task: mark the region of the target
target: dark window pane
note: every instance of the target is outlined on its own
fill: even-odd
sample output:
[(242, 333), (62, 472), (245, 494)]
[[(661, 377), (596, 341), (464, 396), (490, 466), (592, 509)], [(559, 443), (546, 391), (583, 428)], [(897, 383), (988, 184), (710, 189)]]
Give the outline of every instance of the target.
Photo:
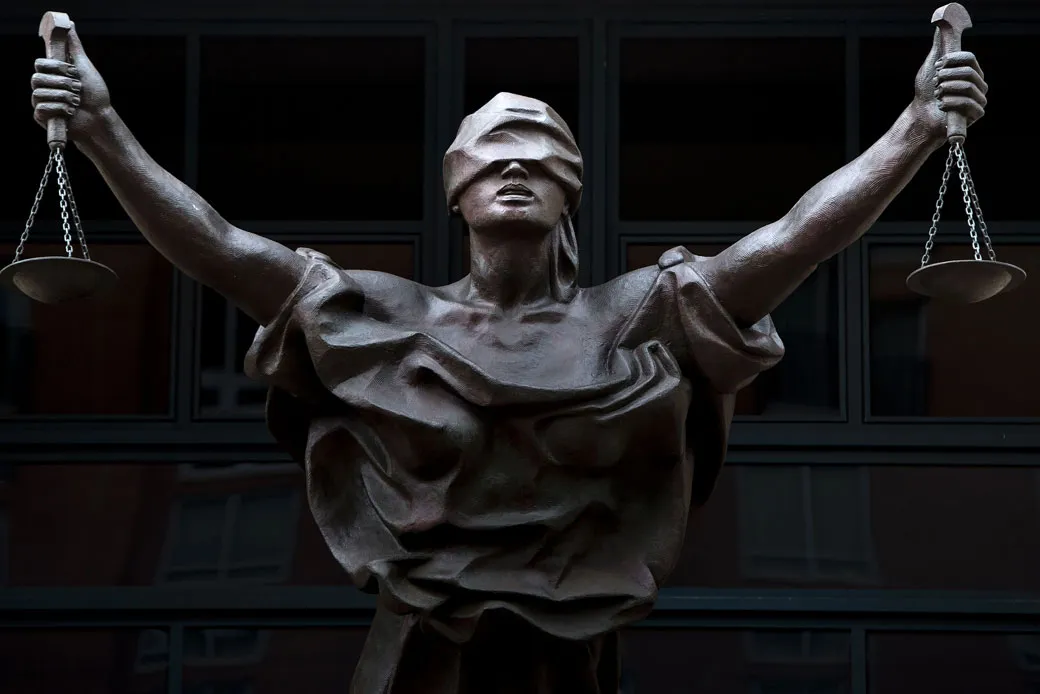
[[(920, 246), (872, 246), (869, 257), (870, 401), (873, 416), (962, 417), (1040, 417), (1040, 388), (1023, 377), (1040, 352), (1040, 328), (1032, 320), (1023, 320), (1023, 308), (1040, 304), (1040, 285), (1033, 279), (1040, 275), (1040, 246), (1006, 246), (996, 245), (997, 258), (1021, 266), (1031, 277), (1021, 287), (980, 304), (962, 305), (926, 300), (905, 287), (905, 277), (920, 266), (924, 237)], [(971, 258), (973, 253), (966, 233), (955, 245), (936, 245), (931, 262)]]
[(918, 694), (922, 692), (941, 692), (945, 694), (977, 694), (981, 692), (1005, 694), (1035, 694), (1040, 688), (1040, 636), (1031, 634), (980, 634), (930, 633), (920, 634), (898, 633), (879, 633), (868, 636), (869, 690), (872, 694)]
[(668, 584), (679, 586), (738, 587), (861, 588), (1027, 592), (1040, 594), (1040, 536), (1035, 531), (1040, 514), (1040, 472), (1027, 468), (945, 467), (736, 465), (725, 469), (711, 500), (690, 524), (683, 553)]
[(464, 104), (465, 113), (469, 114), (479, 108), (499, 92), (510, 92), (542, 100), (555, 110), (568, 124), (575, 136), (579, 137), (579, 43), (577, 38), (470, 38), (465, 41), (465, 81)]
[(303, 475), (296, 464), (261, 463), (228, 465), (16, 465), (0, 500), (0, 510), (5, 503), (10, 543), (10, 586), (138, 586), (157, 585), (320, 584), (345, 585), (350, 581), (332, 557), (306, 506)]
[(781, 38), (759, 39), (727, 38), (649, 38), (622, 40), (620, 58), (620, 218), (628, 220), (767, 220), (781, 217), (810, 187), (844, 163), (844, 40), (836, 38)]
[[(88, 54), (108, 85), (114, 107), (147, 151), (165, 168), (178, 177), (183, 176), (185, 104), (185, 40), (179, 37), (86, 35), (82, 37)], [(9, 67), (0, 76), (0, 127), (5, 136), (5, 161), (8, 171), (0, 204), (0, 220), (23, 222), (29, 211), (48, 155), (45, 132), (33, 121), (30, 100), (31, 91), (30, 80), (35, 59), (44, 57), (43, 40), (29, 35), (0, 36), (0, 60)], [(92, 164), (74, 146), (67, 149), (69, 177), (83, 219), (124, 219), (126, 215)], [(52, 177), (50, 188), (41, 206), (40, 220), (57, 219), (56, 179)], [(147, 56), (147, 79), (141, 79), (142, 56)], [(157, 106), (157, 89), (161, 91), (161, 107)]]
[[(167, 691), (167, 658), (165, 652), (158, 656), (148, 653), (148, 646), (167, 639), (166, 632), (158, 630), (143, 632), (128, 629), (113, 631), (91, 630), (24, 629), (20, 630), (0, 630), (0, 690), (8, 694), (67, 692), (82, 694), (161, 694)], [(145, 646), (144, 659), (138, 659), (139, 643)]]
[(691, 692), (720, 694), (849, 694), (851, 678), (849, 636), (843, 632), (807, 631), (716, 631), (629, 629), (623, 635), (622, 665), (626, 681), (622, 691), (626, 693), (685, 694)]
[[(256, 334), (257, 324), (209, 288), (203, 288), (201, 305), (200, 350), (200, 380), (198, 396), (198, 413), (205, 417), (255, 418), (263, 415), (266, 393), (264, 385), (247, 377), (244, 373), (244, 358)], [(406, 243), (307, 244), (305, 246), (326, 254), (344, 268), (382, 271), (407, 278), (414, 277), (414, 244)], [(288, 244), (294, 248), (299, 244)]]
[(224, 215), (233, 219), (422, 219), (423, 211), (425, 92), (425, 39), (404, 37), (268, 37), (226, 38), (203, 38), (200, 95), (200, 192)]
[[(107, 245), (91, 244), (91, 257), (110, 266), (120, 276), (119, 284), (111, 292), (55, 306), (36, 303), (15, 292), (0, 291), (0, 415), (157, 415), (169, 412), (172, 268), (160, 254), (145, 244)], [(26, 257), (65, 255), (64, 247), (50, 244), (27, 244)], [(14, 246), (0, 245), (4, 265), (14, 257)]]
[[(992, 102), (987, 105), (987, 116), (971, 127), (965, 147), (985, 217), (991, 220), (1015, 220), (1034, 219), (1035, 169), (1030, 162), (1031, 148), (1023, 146), (1022, 133), (1028, 131), (1030, 124), (1031, 96), (1019, 86), (1029, 82), (1028, 64), (1036, 43), (1036, 36), (976, 36), (969, 30), (964, 37), (964, 49), (975, 52), (991, 89)], [(861, 42), (861, 147), (866, 148), (884, 134), (912, 99), (915, 75), (932, 46), (930, 33), (913, 38), (867, 38)], [(932, 216), (946, 154), (944, 149), (934, 154), (881, 217), (881, 221), (926, 221)], [(957, 188), (952, 186), (946, 202), (947, 217), (964, 219), (963, 205), (957, 203)]]
[[(837, 262), (829, 261), (814, 273), (783, 303), (771, 315), (787, 350), (784, 358), (776, 367), (764, 373), (737, 395), (736, 415), (759, 415), (776, 419), (826, 417), (835, 415), (840, 409), (838, 300), (839, 292)], [(676, 244), (628, 244), (626, 258), (628, 270), (655, 265), (661, 254)], [(692, 243), (687, 245), (693, 253), (711, 257), (724, 249), (726, 245), (716, 244)]]
[(368, 628), (357, 627), (337, 629), (191, 629), (185, 631), (184, 676), (187, 694), (263, 694), (267, 692), (293, 692), (297, 694), (323, 694), (348, 691)]

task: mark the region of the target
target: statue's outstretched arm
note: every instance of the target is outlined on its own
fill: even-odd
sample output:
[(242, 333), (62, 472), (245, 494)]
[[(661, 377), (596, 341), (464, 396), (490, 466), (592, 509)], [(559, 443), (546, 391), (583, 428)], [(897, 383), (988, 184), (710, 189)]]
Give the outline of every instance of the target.
[(711, 285), (720, 301), (741, 325), (752, 325), (774, 309), (812, 273), (816, 266), (855, 242), (871, 226), (932, 153), (942, 147), (947, 135), (946, 113), (962, 114), (969, 125), (983, 115), (987, 89), (974, 54), (961, 51), (943, 54), (938, 28), (932, 50), (917, 74), (915, 98), (886, 133), (864, 153), (811, 188), (783, 218), (744, 237), (716, 257), (698, 265), (698, 269)]
[[(38, 60), (32, 81), (35, 118), (43, 127), (54, 115), (68, 119), (68, 136), (94, 163), (121, 204), (148, 241), (181, 271), (220, 293), (262, 325), (270, 321), (298, 283), (304, 270), (305, 261), (285, 245), (234, 227), (187, 185), (175, 178), (150, 157), (112, 107), (106, 84), (87, 56), (74, 29), (68, 40), (69, 62), (47, 59)], [(156, 108), (161, 108), (162, 85), (156, 85)]]

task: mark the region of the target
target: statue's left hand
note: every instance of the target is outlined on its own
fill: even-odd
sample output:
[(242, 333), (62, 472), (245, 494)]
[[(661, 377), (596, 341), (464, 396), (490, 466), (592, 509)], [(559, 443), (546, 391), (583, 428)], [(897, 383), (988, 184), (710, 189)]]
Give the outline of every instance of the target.
[(915, 96), (911, 109), (917, 119), (938, 142), (946, 141), (946, 112), (958, 112), (964, 115), (969, 126), (984, 115), (987, 99), (988, 86), (975, 55), (971, 52), (961, 51), (942, 54), (940, 32), (936, 29), (932, 49), (916, 76)]

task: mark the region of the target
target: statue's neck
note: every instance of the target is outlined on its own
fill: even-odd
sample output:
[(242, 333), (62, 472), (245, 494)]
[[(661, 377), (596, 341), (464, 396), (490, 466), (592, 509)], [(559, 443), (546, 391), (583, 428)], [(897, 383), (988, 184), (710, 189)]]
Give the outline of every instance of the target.
[(470, 233), (470, 291), (472, 298), (507, 309), (522, 305), (541, 302), (551, 297), (551, 233), (518, 235), (509, 237), (490, 237), (481, 233)]

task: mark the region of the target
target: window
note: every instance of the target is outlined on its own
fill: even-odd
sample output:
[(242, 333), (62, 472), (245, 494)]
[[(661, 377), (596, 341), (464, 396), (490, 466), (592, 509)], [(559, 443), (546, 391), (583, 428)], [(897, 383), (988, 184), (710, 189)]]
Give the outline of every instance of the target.
[(293, 475), (301, 473), (301, 467), (295, 462), (288, 463), (186, 463), (179, 466), (178, 476), (183, 481), (193, 481), (258, 477), (277, 475)]
[(708, 692), (752, 694), (848, 694), (850, 690), (851, 666), (848, 632), (752, 631), (729, 629), (707, 630), (690, 628), (662, 629), (645, 627), (623, 631), (621, 659), (624, 670), (631, 675), (632, 692), (683, 694), (687, 692)]
[(230, 681), (225, 681), (198, 683), (187, 683), (184, 690), (186, 694), (253, 694), (255, 691), (251, 682), (234, 680)]
[(739, 498), (741, 551), (744, 570), (749, 576), (782, 577), (797, 581), (839, 578), (854, 581), (871, 580), (874, 574), (874, 560), (870, 530), (868, 477), (865, 469), (849, 467), (798, 467), (748, 466), (740, 470)]
[[(144, 244), (109, 245), (92, 244), (92, 257), (110, 266), (120, 276), (119, 284), (113, 291), (65, 304), (45, 306), (6, 290), (0, 302), (0, 382), (12, 384), (2, 403), (9, 416), (58, 415), (161, 415), (170, 412), (171, 309), (173, 268), (158, 252)], [(63, 246), (28, 244), (26, 256), (64, 255)], [(0, 245), (0, 256), (5, 264), (13, 258), (14, 246)]]
[(9, 578), (10, 548), (8, 535), (9, 531), (7, 512), (6, 508), (0, 507), (0, 586), (7, 585)]
[(135, 668), (136, 672), (147, 672), (166, 669), (169, 661), (169, 637), (167, 631), (159, 629), (147, 629), (140, 632), (137, 650), (137, 656)]
[(1035, 675), (1023, 671), (1008, 645), (1011, 635), (998, 633), (896, 633), (874, 632), (867, 635), (868, 652), (867, 657), (869, 690), (870, 694), (883, 694), (921, 692), (1008, 693), (1029, 692), (1036, 684)]
[(113, 694), (166, 693), (167, 675), (165, 663), (145, 672), (136, 669), (133, 655), (140, 640), (139, 630), (130, 628), (106, 629), (45, 627), (41, 628), (6, 628), (0, 631), (0, 670), (4, 693), (38, 692), (45, 694), (60, 692), (84, 692)]
[[(963, 306), (939, 301), (924, 301), (906, 288), (905, 277), (920, 266), (924, 237), (922, 233), (921, 246), (869, 244), (869, 316), (870, 414), (875, 417), (1040, 417), (1040, 389), (1021, 376), (1040, 350), (1040, 325), (1022, 318), (1023, 307), (1040, 304), (1040, 283), (1029, 281), (1012, 291), (979, 304)], [(1032, 245), (1001, 245), (999, 237), (994, 238), (997, 258), (1020, 266), (1032, 277), (1040, 276), (1040, 247)], [(972, 257), (966, 232), (963, 238), (937, 244), (932, 253), (932, 262)]]
[[(215, 292), (201, 287), (201, 302), (198, 355), (199, 362), (198, 411), (200, 418), (259, 418), (263, 415), (267, 390), (265, 385), (244, 375), (244, 358), (256, 335), (258, 325)], [(415, 246), (411, 243), (379, 243), (307, 244), (289, 243), (294, 248), (302, 245), (326, 254), (343, 268), (377, 270), (407, 278), (413, 277), (415, 272)]]
[(289, 575), (296, 542), (296, 531), (299, 513), (298, 494), (294, 489), (183, 499), (175, 507), (165, 566), (159, 581), (167, 583), (226, 581), (247, 581), (276, 582), (285, 580)]
[[(785, 214), (809, 188), (845, 162), (844, 40), (840, 38), (770, 38), (764, 39), (691, 37), (687, 38), (623, 38), (620, 44), (619, 183), (619, 215), (622, 220), (773, 220)], [(782, 107), (795, 98), (798, 108)]]
[[(200, 192), (225, 216), (231, 219), (349, 220), (418, 220), (423, 218), (426, 94), (425, 39), (421, 37), (202, 37), (200, 101)], [(324, 104), (318, 111), (303, 105), (319, 102)]]
[[(739, 416), (759, 416), (771, 419), (834, 419), (840, 410), (839, 341), (839, 305), (840, 291), (838, 263), (832, 260), (823, 264), (784, 302), (771, 314), (787, 353), (777, 366), (759, 375), (757, 379), (738, 393), (735, 413)], [(628, 243), (626, 250), (627, 270), (656, 265), (661, 254), (679, 243), (661, 244)], [(715, 255), (725, 249), (725, 244), (687, 243), (692, 252), (705, 256)]]

